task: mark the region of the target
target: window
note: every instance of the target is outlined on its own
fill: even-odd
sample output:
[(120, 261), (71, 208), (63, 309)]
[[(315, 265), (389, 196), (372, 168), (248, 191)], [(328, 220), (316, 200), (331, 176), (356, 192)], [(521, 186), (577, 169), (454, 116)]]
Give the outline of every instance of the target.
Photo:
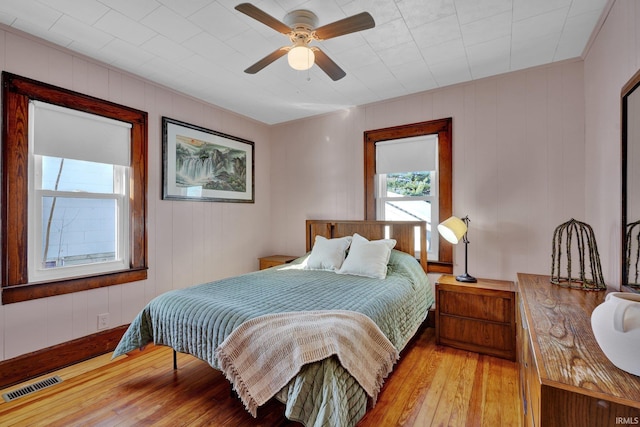
[(431, 260), (438, 261), (438, 241), (434, 223), (439, 224), (438, 211), (437, 164), (437, 147), (438, 139), (437, 135), (426, 135), (424, 136), (376, 142), (376, 169), (375, 173), (376, 187), (376, 218), (381, 220), (410, 221), (418, 220), (427, 222), (427, 257)]
[(430, 272), (438, 272), (451, 273), (453, 269), (452, 261), (453, 253), (451, 244), (440, 238), (436, 230), (436, 225), (443, 219), (451, 216), (451, 164), (452, 118), (445, 119), (369, 131), (365, 132), (365, 205), (366, 219), (407, 220), (423, 220), (427, 222), (427, 237), (428, 267)]
[(146, 181), (147, 117), (146, 113), (3, 72), (3, 137), (2, 248), (2, 302), (9, 303), (146, 279)]
[(29, 276), (31, 281), (66, 278), (122, 270), (128, 267), (128, 205), (129, 193), (127, 184), (130, 161), (130, 124), (37, 101), (31, 101), (29, 107), (29, 217), (28, 221), (29, 249)]

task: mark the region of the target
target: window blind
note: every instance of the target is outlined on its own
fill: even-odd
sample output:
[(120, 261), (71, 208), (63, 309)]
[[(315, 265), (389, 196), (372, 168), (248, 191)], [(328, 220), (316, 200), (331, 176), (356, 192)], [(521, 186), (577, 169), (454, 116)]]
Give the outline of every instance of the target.
[(33, 132), (33, 149), (35, 154), (47, 156), (126, 166), (130, 166), (131, 136), (131, 124), (97, 115), (83, 112), (38, 101), (30, 101), (31, 132)]
[(422, 171), (431, 171), (436, 170), (437, 162), (437, 148), (438, 138), (437, 134), (423, 136), (376, 142), (376, 174), (383, 174)]

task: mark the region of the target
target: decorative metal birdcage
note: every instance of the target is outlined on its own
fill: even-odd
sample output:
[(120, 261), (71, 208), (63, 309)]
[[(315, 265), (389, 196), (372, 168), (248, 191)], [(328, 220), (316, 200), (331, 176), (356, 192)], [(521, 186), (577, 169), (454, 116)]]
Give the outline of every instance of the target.
[(625, 255), (626, 271), (626, 277), (627, 281), (626, 285), (635, 288), (640, 288), (640, 221), (637, 221), (627, 224), (626, 231), (626, 251)]
[[(596, 240), (592, 228), (586, 223), (572, 219), (556, 227), (554, 232), (552, 244), (552, 260), (551, 283), (565, 287), (587, 290), (606, 290), (606, 285), (603, 278)], [(572, 275), (573, 271), (572, 256), (578, 256), (579, 268), (577, 278)], [(563, 267), (563, 257), (566, 263)]]

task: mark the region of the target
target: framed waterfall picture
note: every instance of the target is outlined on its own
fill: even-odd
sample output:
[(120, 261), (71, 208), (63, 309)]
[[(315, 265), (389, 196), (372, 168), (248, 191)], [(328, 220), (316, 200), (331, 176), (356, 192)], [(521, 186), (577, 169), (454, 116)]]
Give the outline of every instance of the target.
[(211, 201), (254, 203), (254, 143), (240, 138), (165, 117), (162, 117), (163, 153), (163, 200), (174, 200)]

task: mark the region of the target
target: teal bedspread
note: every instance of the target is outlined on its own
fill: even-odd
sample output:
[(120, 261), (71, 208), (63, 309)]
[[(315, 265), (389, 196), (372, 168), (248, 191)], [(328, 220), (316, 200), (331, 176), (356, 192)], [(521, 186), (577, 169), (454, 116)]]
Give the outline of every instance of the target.
[[(193, 355), (220, 369), (214, 354), (215, 350), (234, 329), (247, 320), (270, 313), (297, 311), (338, 309), (360, 312), (371, 318), (399, 351), (403, 349), (425, 318), (434, 300), (428, 278), (417, 261), (408, 254), (393, 249), (389, 263), (387, 278), (382, 280), (349, 275), (339, 275), (333, 272), (303, 270), (302, 265), (304, 257), (286, 265), (165, 293), (152, 300), (134, 319), (115, 350), (113, 358), (152, 343), (169, 346), (177, 351)], [(308, 427), (333, 426), (354, 426), (364, 415), (367, 408), (367, 395), (355, 380), (340, 366), (336, 358), (332, 357), (323, 361), (305, 366), (300, 372), (276, 397), (286, 405), (285, 414), (289, 419), (302, 422)]]

